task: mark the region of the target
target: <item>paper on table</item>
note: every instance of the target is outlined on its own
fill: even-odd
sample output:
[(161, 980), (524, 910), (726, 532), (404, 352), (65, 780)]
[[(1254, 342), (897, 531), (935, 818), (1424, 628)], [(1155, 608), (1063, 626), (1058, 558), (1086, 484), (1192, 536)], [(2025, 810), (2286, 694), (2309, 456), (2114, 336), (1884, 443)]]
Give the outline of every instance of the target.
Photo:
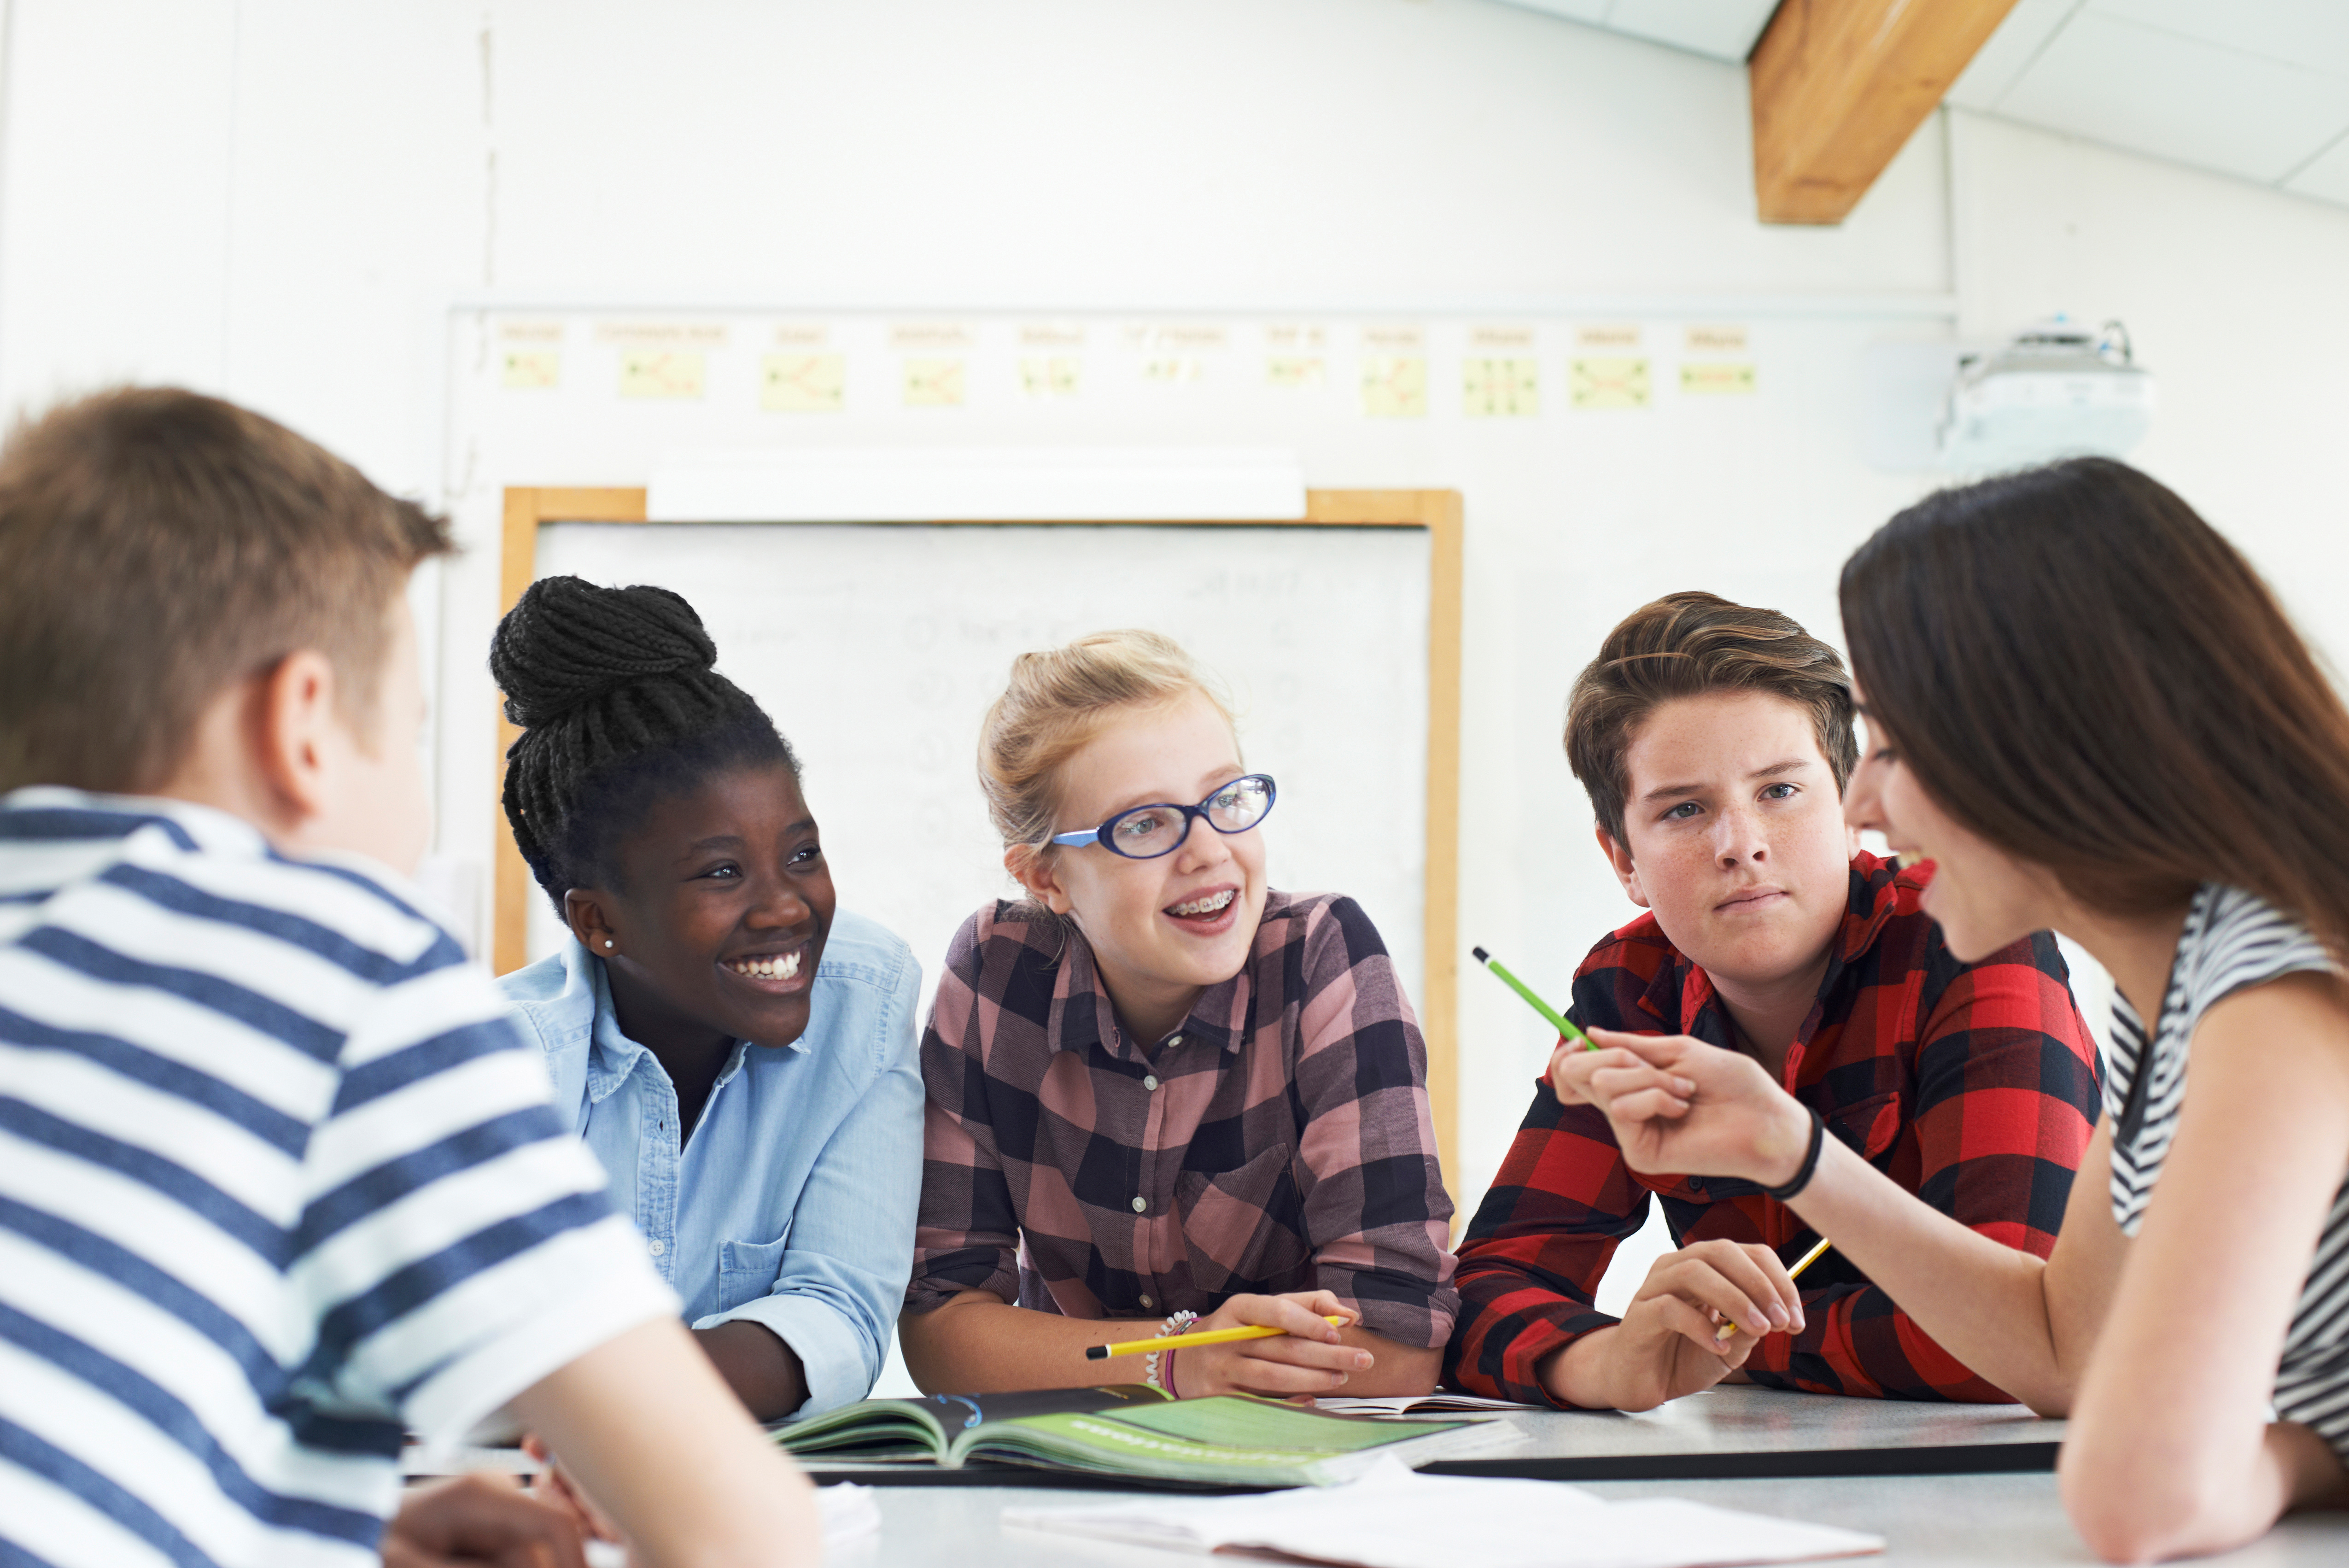
[[(875, 1493), (872, 1489), (846, 1481), (817, 1490), (825, 1547), (833, 1549), (879, 1532), (881, 1521)], [(590, 1542), (585, 1552), (588, 1568), (627, 1568), (628, 1559), (626, 1548), (614, 1542)]]
[(1390, 1458), (1360, 1479), (1341, 1486), (1201, 1501), (1140, 1498), (1111, 1506), (1079, 1509), (1006, 1508), (1004, 1524), (1177, 1549), (1268, 1552), (1364, 1568), (1443, 1568), (1471, 1562), (1482, 1568), (1717, 1568), (1871, 1553), (1884, 1550), (1881, 1537), (1667, 1499), (1609, 1503), (1580, 1489), (1549, 1481), (1422, 1476)]
[(1322, 1397), (1314, 1400), (1316, 1407), (1331, 1413), (1381, 1417), (1402, 1417), (1407, 1415), (1495, 1415), (1523, 1410), (1543, 1410), (1544, 1407), (1440, 1390), (1433, 1395), (1381, 1397)]

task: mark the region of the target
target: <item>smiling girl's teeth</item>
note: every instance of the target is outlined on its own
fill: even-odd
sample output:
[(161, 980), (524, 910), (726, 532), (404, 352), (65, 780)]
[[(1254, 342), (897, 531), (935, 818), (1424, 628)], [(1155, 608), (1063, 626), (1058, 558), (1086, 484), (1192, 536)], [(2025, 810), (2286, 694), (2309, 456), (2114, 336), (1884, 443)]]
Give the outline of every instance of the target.
[(1219, 892), (1172, 907), (1167, 912), (1178, 916), (1195, 916), (1219, 912), (1230, 905), (1237, 895), (1235, 889), (1226, 889)]
[(778, 980), (788, 980), (795, 977), (800, 971), (801, 952), (795, 950), (779, 958), (762, 958), (736, 961), (728, 965), (733, 971), (750, 978)]

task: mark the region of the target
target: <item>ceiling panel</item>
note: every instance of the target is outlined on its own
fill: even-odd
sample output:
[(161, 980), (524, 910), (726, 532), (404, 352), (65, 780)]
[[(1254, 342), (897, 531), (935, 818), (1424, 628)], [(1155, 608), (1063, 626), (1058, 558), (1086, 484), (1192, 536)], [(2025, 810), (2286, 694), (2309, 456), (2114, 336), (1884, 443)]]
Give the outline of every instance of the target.
[(2080, 6), (2084, 0), (2020, 0), (1945, 95), (1947, 100), (1963, 108), (1987, 112), (1996, 110), (2000, 99), (2022, 75), (2054, 36)]
[(2108, 16), (2093, 1), (2063, 26), (1998, 102), (1999, 112), (2042, 126), (2264, 182), (2279, 182), (2349, 126), (2349, 83), (2327, 74)]
[(1613, 0), (1500, 0), (1505, 4), (1522, 9), (1533, 10), (1595, 26), (1601, 25)]
[(2091, 12), (2230, 48), (2349, 77), (2349, 5), (2340, 0), (2086, 0)]
[(1603, 24), (1611, 29), (1734, 63), (1744, 63), (1776, 7), (1777, 0), (1615, 0)]
[(2284, 188), (2294, 192), (2349, 205), (2349, 136), (2345, 136), (2333, 143), (2285, 183)]

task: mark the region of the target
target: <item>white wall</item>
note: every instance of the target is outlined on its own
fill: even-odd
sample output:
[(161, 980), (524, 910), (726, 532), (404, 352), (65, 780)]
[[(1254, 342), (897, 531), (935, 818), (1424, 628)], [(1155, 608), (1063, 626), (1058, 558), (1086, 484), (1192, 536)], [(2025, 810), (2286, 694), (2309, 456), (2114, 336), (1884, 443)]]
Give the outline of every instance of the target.
[[(2349, 649), (2349, 610), (2334, 607), (2346, 480), (2337, 462), (2349, 213), (1983, 119), (1929, 125), (1840, 229), (1766, 229), (1754, 222), (1742, 70), (1478, 0), (868, 0), (863, 5), (240, 0), (11, 0), (0, 158), (0, 400), (13, 410), (112, 378), (180, 380), (255, 402), (357, 460), (388, 485), (448, 503), (480, 547), (502, 482), (640, 483), (650, 449), (584, 442), (562, 473), (499, 473), (447, 429), (447, 300), (460, 290), (587, 304), (1246, 311), (1306, 306), (1512, 314), (1602, 291), (1660, 296), (1956, 296), (1969, 330), (1997, 330), (2056, 307), (2128, 319), (2166, 400), (2142, 459), (2246, 543), (2331, 649)], [(1816, 429), (1768, 447), (1564, 444), (1540, 483), (1490, 482), (1475, 439), (1351, 440), (1302, 452), (1311, 483), (1457, 485), (1468, 514), (1463, 907), (1479, 939), (1554, 975), (1626, 909), (1588, 842), (1554, 737), (1566, 680), (1609, 621), (1655, 592), (1693, 585), (1778, 605), (1831, 633), (1835, 565), (1924, 480), (1861, 464), (1850, 367), (1790, 366), (1819, 384)], [(462, 805), (492, 768), (479, 661), (495, 597), (486, 553), (444, 574), (441, 751), (449, 843), (462, 857), (486, 843), (487, 815)], [(1523, 1106), (1541, 1044), (1511, 999), (1469, 976), (1462, 992), (1466, 1132), (1454, 1185), (1473, 1201)]]

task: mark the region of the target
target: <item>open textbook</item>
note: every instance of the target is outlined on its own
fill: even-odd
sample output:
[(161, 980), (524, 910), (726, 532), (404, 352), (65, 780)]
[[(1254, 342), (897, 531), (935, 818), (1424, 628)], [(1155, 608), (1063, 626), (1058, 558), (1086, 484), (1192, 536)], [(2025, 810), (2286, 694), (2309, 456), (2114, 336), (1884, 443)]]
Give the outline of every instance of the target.
[(1723, 1568), (1873, 1553), (1884, 1550), (1881, 1537), (1670, 1499), (1606, 1502), (1588, 1491), (1557, 1482), (1423, 1476), (1383, 1456), (1355, 1480), (1336, 1488), (1212, 1499), (1138, 1498), (1104, 1506), (1006, 1508), (1004, 1525), (1179, 1550), (1268, 1555), (1363, 1568)]
[(1226, 1485), (1283, 1487), (1331, 1485), (1361, 1474), (1382, 1454), (1400, 1455), (1402, 1462), (1423, 1462), (1451, 1451), (1450, 1435), (1465, 1432), (1464, 1423), (1351, 1417), (1237, 1395), (1172, 1402), (1147, 1386), (1130, 1385), (1097, 1388), (870, 1400), (772, 1429), (776, 1441), (808, 1462), (927, 1463), (955, 1469), (973, 1461), (994, 1461), (1076, 1472)]

